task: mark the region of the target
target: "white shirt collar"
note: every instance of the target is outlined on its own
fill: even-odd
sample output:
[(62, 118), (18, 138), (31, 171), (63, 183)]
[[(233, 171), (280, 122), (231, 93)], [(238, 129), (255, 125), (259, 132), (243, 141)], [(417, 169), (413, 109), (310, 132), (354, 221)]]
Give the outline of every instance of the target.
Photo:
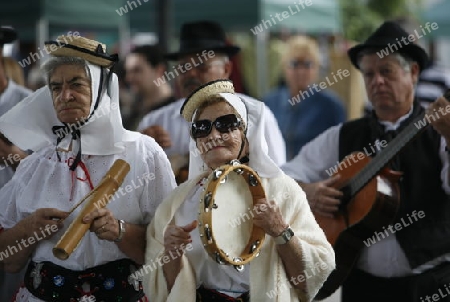
[(408, 113), (399, 118), (396, 122), (384, 121), (380, 121), (380, 124), (384, 126), (386, 131), (395, 130), (399, 127), (401, 123), (405, 120), (412, 114), (413, 110), (413, 106), (411, 106), (411, 108)]

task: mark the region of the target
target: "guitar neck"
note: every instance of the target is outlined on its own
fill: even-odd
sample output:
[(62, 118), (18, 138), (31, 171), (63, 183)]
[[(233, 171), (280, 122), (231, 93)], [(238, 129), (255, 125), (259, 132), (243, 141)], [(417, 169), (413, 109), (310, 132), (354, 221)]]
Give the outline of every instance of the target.
[(347, 184), (347, 198), (351, 199), (381, 171), (403, 148), (429, 126), (429, 122), (425, 116), (425, 113), (422, 113), (413, 121), (383, 149), (379, 151), (375, 157)]

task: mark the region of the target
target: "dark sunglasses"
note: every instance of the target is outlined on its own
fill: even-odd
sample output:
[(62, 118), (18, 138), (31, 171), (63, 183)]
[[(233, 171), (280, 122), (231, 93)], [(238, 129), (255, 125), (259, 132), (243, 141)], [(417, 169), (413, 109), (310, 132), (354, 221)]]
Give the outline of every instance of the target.
[(241, 120), (234, 114), (229, 114), (222, 116), (218, 117), (215, 121), (205, 120), (201, 120), (191, 123), (191, 134), (194, 139), (203, 138), (207, 136), (211, 133), (213, 124), (217, 130), (221, 133), (225, 133), (235, 129), (241, 126)]

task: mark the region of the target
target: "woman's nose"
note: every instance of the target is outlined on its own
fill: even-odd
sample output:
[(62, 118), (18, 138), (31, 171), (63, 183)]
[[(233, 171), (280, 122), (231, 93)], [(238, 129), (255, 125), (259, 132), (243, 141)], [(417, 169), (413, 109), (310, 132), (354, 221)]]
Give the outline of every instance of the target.
[(216, 138), (221, 138), (221, 133), (216, 129), (215, 125), (212, 125), (211, 133), (210, 133), (209, 137), (211, 138), (218, 139)]
[(71, 89), (67, 88), (62, 88), (61, 95), (61, 101), (67, 102), (68, 101), (73, 100), (73, 97)]

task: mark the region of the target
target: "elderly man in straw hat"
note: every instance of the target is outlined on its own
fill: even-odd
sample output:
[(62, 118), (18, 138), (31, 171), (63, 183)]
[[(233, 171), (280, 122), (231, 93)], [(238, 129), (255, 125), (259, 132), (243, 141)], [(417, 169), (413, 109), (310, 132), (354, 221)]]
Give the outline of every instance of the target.
[[(10, 43), (17, 39), (17, 33), (13, 28), (7, 27), (0, 27), (0, 115), (4, 114), (23, 99), (32, 93), (31, 91), (19, 85), (11, 79), (7, 77), (3, 60), (1, 60), (3, 48), (4, 44)], [(0, 188), (4, 186), (12, 177), (17, 166), (22, 158), (26, 157), (27, 153), (21, 150), (6, 139), (0, 133)], [(2, 265), (0, 262), (0, 297), (9, 300), (18, 288), (23, 276), (24, 271), (20, 273), (11, 274), (7, 273), (2, 270)], [(0, 230), (2, 228), (0, 224)]]
[[(343, 285), (343, 302), (364, 301), (402, 301), (415, 302), (430, 301), (430, 296), (442, 298), (441, 293), (448, 296), (445, 290), (450, 282), (450, 185), (449, 181), (450, 101), (444, 97), (440, 97), (425, 110), (415, 96), (414, 90), (420, 73), (428, 65), (428, 56), (420, 46), (411, 42), (411, 36), (396, 23), (387, 20), (366, 41), (350, 49), (348, 55), (354, 66), (362, 72), (368, 97), (374, 109), (370, 116), (332, 127), (303, 148), (294, 160), (282, 167), (285, 172), (300, 182), (316, 215), (327, 216), (352, 214), (344, 205), (350, 199), (335, 187), (342, 175), (350, 175), (347, 168), (347, 173), (341, 173), (344, 165), (336, 166), (336, 161), (343, 161), (346, 156), (360, 150), (382, 166), (387, 154), (394, 153), (387, 162), (390, 169), (404, 172), (398, 184), (400, 192), (397, 210), (391, 224), (382, 226), (367, 238), (362, 238), (360, 243), (363, 247), (353, 269)], [(404, 146), (399, 154), (392, 152), (392, 146)], [(385, 183), (379, 183), (379, 190), (387, 194)], [(349, 169), (353, 169), (356, 160), (352, 160)], [(336, 260), (338, 268), (341, 260), (338, 254)], [(380, 56), (381, 51), (386, 51), (390, 54)], [(333, 173), (332, 169), (340, 174), (328, 177)]]
[[(0, 130), (20, 148), (33, 150), (34, 153), (21, 162), (14, 177), (0, 192), (0, 223), (5, 229), (0, 235), (0, 247), (6, 271), (18, 271), (29, 262), (24, 281), (25, 285), (16, 296), (17, 301), (146, 301), (140, 280), (128, 276), (144, 262), (145, 227), (152, 219), (157, 206), (176, 185), (169, 161), (160, 146), (152, 139), (139, 133), (125, 130), (122, 124), (118, 101), (118, 80), (110, 68), (118, 57), (107, 55), (104, 44), (81, 37), (74, 39), (59, 37), (57, 41), (46, 42), (46, 46), (51, 49), (52, 57), (43, 66), (48, 85), (38, 90), (0, 119)], [(84, 205), (76, 207), (77, 203), (97, 186), (106, 173), (117, 159), (122, 159), (130, 164), (130, 169), (120, 189), (112, 196), (110, 204), (106, 207), (99, 206), (92, 212), (83, 217), (77, 217)], [(61, 260), (53, 255), (52, 249), (75, 219), (82, 223), (90, 223), (90, 232), (86, 233), (68, 259)]]
[[(180, 46), (177, 52), (167, 54), (166, 59), (178, 62), (175, 68), (167, 74), (179, 81), (183, 98), (160, 109), (152, 112), (145, 116), (138, 127), (138, 131), (153, 137), (164, 149), (169, 157), (189, 154), (189, 141), (188, 124), (178, 113), (186, 97), (195, 89), (213, 80), (228, 79), (233, 68), (230, 58), (241, 50), (238, 46), (228, 44), (226, 40), (226, 34), (218, 23), (211, 21), (198, 21), (183, 24), (180, 37)], [(266, 106), (267, 116), (263, 125), (265, 136), (269, 149), (269, 155), (278, 166), (286, 161), (285, 143), (273, 113)], [(249, 106), (260, 101), (243, 94), (238, 94)], [(264, 107), (263, 102), (260, 108)], [(254, 114), (261, 114), (260, 111)]]

